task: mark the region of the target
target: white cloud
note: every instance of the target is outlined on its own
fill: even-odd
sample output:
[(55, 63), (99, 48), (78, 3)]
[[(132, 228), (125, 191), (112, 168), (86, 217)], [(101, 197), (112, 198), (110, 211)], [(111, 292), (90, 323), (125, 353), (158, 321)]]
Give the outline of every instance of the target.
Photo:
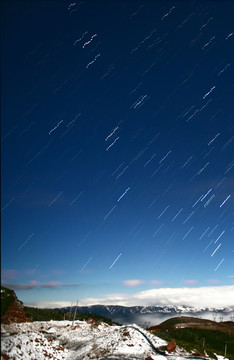
[(126, 286), (129, 287), (135, 287), (140, 285), (144, 283), (144, 281), (137, 279), (132, 279), (128, 280), (126, 280), (122, 283)]
[(216, 284), (220, 283), (220, 280), (218, 279), (207, 279), (206, 281), (211, 284)]
[(167, 288), (153, 289), (137, 292), (134, 294), (109, 294), (102, 298), (89, 298), (81, 299), (79, 305), (93, 305), (97, 304), (110, 305), (135, 306), (166, 305), (180, 305), (208, 307), (222, 307), (234, 305), (233, 296), (234, 290), (234, 286), (209, 286), (205, 287), (196, 287), (190, 288), (186, 287), (180, 288)]
[(153, 280), (149, 282), (151, 285), (157, 285), (158, 286), (163, 284), (164, 282), (165, 281), (157, 280)]
[(187, 280), (182, 281), (185, 283), (183, 284), (193, 285), (191, 284), (196, 284), (199, 282), (197, 280), (189, 279)]
[[(79, 306), (102, 305), (111, 305), (134, 306), (166, 305), (184, 305), (198, 307), (219, 307), (234, 306), (233, 296), (234, 290), (234, 285), (230, 286), (218, 286), (196, 287), (190, 288), (186, 287), (180, 288), (166, 288), (152, 289), (134, 293), (136, 294), (118, 293), (108, 294), (101, 298), (92, 297), (88, 298), (79, 299)], [(41, 308), (45, 307), (50, 308), (70, 306), (72, 302), (68, 301), (45, 301), (32, 304), (26, 304), (30, 306), (36, 306)]]
[(64, 307), (71, 306), (71, 301), (41, 301), (37, 302), (25, 302), (24, 304), (25, 306), (29, 306), (41, 308), (59, 308)]

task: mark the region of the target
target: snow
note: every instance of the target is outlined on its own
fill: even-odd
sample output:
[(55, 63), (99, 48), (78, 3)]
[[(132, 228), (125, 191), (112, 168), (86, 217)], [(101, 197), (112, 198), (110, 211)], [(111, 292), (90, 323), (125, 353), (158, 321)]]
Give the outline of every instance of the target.
[[(156, 353), (155, 348), (168, 344), (165, 341), (148, 332), (135, 324), (123, 326), (111, 326), (104, 323), (90, 323), (83, 321), (51, 321), (47, 322), (39, 321), (41, 322), (23, 323), (16, 323), (8, 325), (1, 325), (1, 350), (2, 354), (8, 355), (10, 359), (15, 360), (21, 359), (28, 360), (44, 360), (49, 359), (60, 360), (64, 359), (69, 360), (112, 359), (126, 359), (130, 360), (145, 359), (149, 356), (154, 360), (166, 360), (166, 356), (161, 355)], [(175, 356), (171, 356), (172, 359), (181, 360), (185, 359), (186, 353), (178, 349)]]
[(229, 360), (227, 358), (221, 355), (216, 355), (218, 354), (214, 353), (218, 360)]

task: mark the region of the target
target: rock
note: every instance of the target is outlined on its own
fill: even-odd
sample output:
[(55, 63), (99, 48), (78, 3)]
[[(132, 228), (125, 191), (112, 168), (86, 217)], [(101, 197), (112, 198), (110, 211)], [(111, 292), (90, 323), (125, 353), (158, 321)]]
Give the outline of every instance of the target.
[(12, 293), (13, 298), (14, 296), (14, 301), (12, 302), (4, 315), (2, 319), (2, 323), (5, 324), (18, 323), (27, 322), (31, 322), (31, 319), (28, 319), (26, 316), (24, 307), (18, 299), (15, 294), (13, 290)]
[(93, 325), (97, 325), (98, 324), (96, 320), (92, 318), (88, 318), (87, 323)]
[(167, 344), (166, 348), (169, 353), (171, 352), (175, 352), (176, 347), (176, 343), (175, 339), (173, 339)]

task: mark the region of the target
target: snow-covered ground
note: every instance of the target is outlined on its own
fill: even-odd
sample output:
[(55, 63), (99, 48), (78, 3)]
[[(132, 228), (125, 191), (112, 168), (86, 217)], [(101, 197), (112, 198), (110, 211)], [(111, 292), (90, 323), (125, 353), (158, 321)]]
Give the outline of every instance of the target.
[[(88, 323), (84, 321), (76, 321), (73, 323), (70, 321), (51, 321), (47, 322), (40, 322), (13, 324), (1, 326), (1, 353), (6, 355), (13, 360), (19, 359), (28, 360), (42, 360), (49, 359), (60, 360), (64, 359), (68, 360), (109, 359), (115, 360), (134, 359), (140, 359), (144, 360), (149, 356), (155, 360), (166, 360), (166, 356), (155, 353), (155, 348), (166, 345), (165, 341), (151, 334), (145, 330), (134, 324), (126, 326), (110, 326), (104, 323)], [(170, 356), (171, 360), (175, 359), (182, 360), (187, 355), (184, 351), (177, 350), (176, 356)], [(1, 356), (1, 360), (6, 358)]]

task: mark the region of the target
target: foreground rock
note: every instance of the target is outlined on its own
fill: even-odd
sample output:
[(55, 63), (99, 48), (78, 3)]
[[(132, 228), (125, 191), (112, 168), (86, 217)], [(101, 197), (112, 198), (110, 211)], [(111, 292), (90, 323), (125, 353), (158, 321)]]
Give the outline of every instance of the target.
[(166, 348), (169, 353), (174, 352), (175, 352), (176, 348), (176, 343), (175, 339), (173, 339), (167, 344)]
[[(18, 299), (14, 291), (10, 290), (11, 292), (10, 296), (14, 297), (13, 298), (13, 301), (9, 306), (7, 310), (3, 316), (1, 320), (1, 322), (4, 324), (19, 323), (27, 322), (31, 322), (31, 319), (27, 318), (25, 312), (24, 306), (22, 304)], [(1, 292), (1, 296), (4, 292), (4, 291), (2, 288)], [(1, 298), (3, 297), (2, 295)]]

